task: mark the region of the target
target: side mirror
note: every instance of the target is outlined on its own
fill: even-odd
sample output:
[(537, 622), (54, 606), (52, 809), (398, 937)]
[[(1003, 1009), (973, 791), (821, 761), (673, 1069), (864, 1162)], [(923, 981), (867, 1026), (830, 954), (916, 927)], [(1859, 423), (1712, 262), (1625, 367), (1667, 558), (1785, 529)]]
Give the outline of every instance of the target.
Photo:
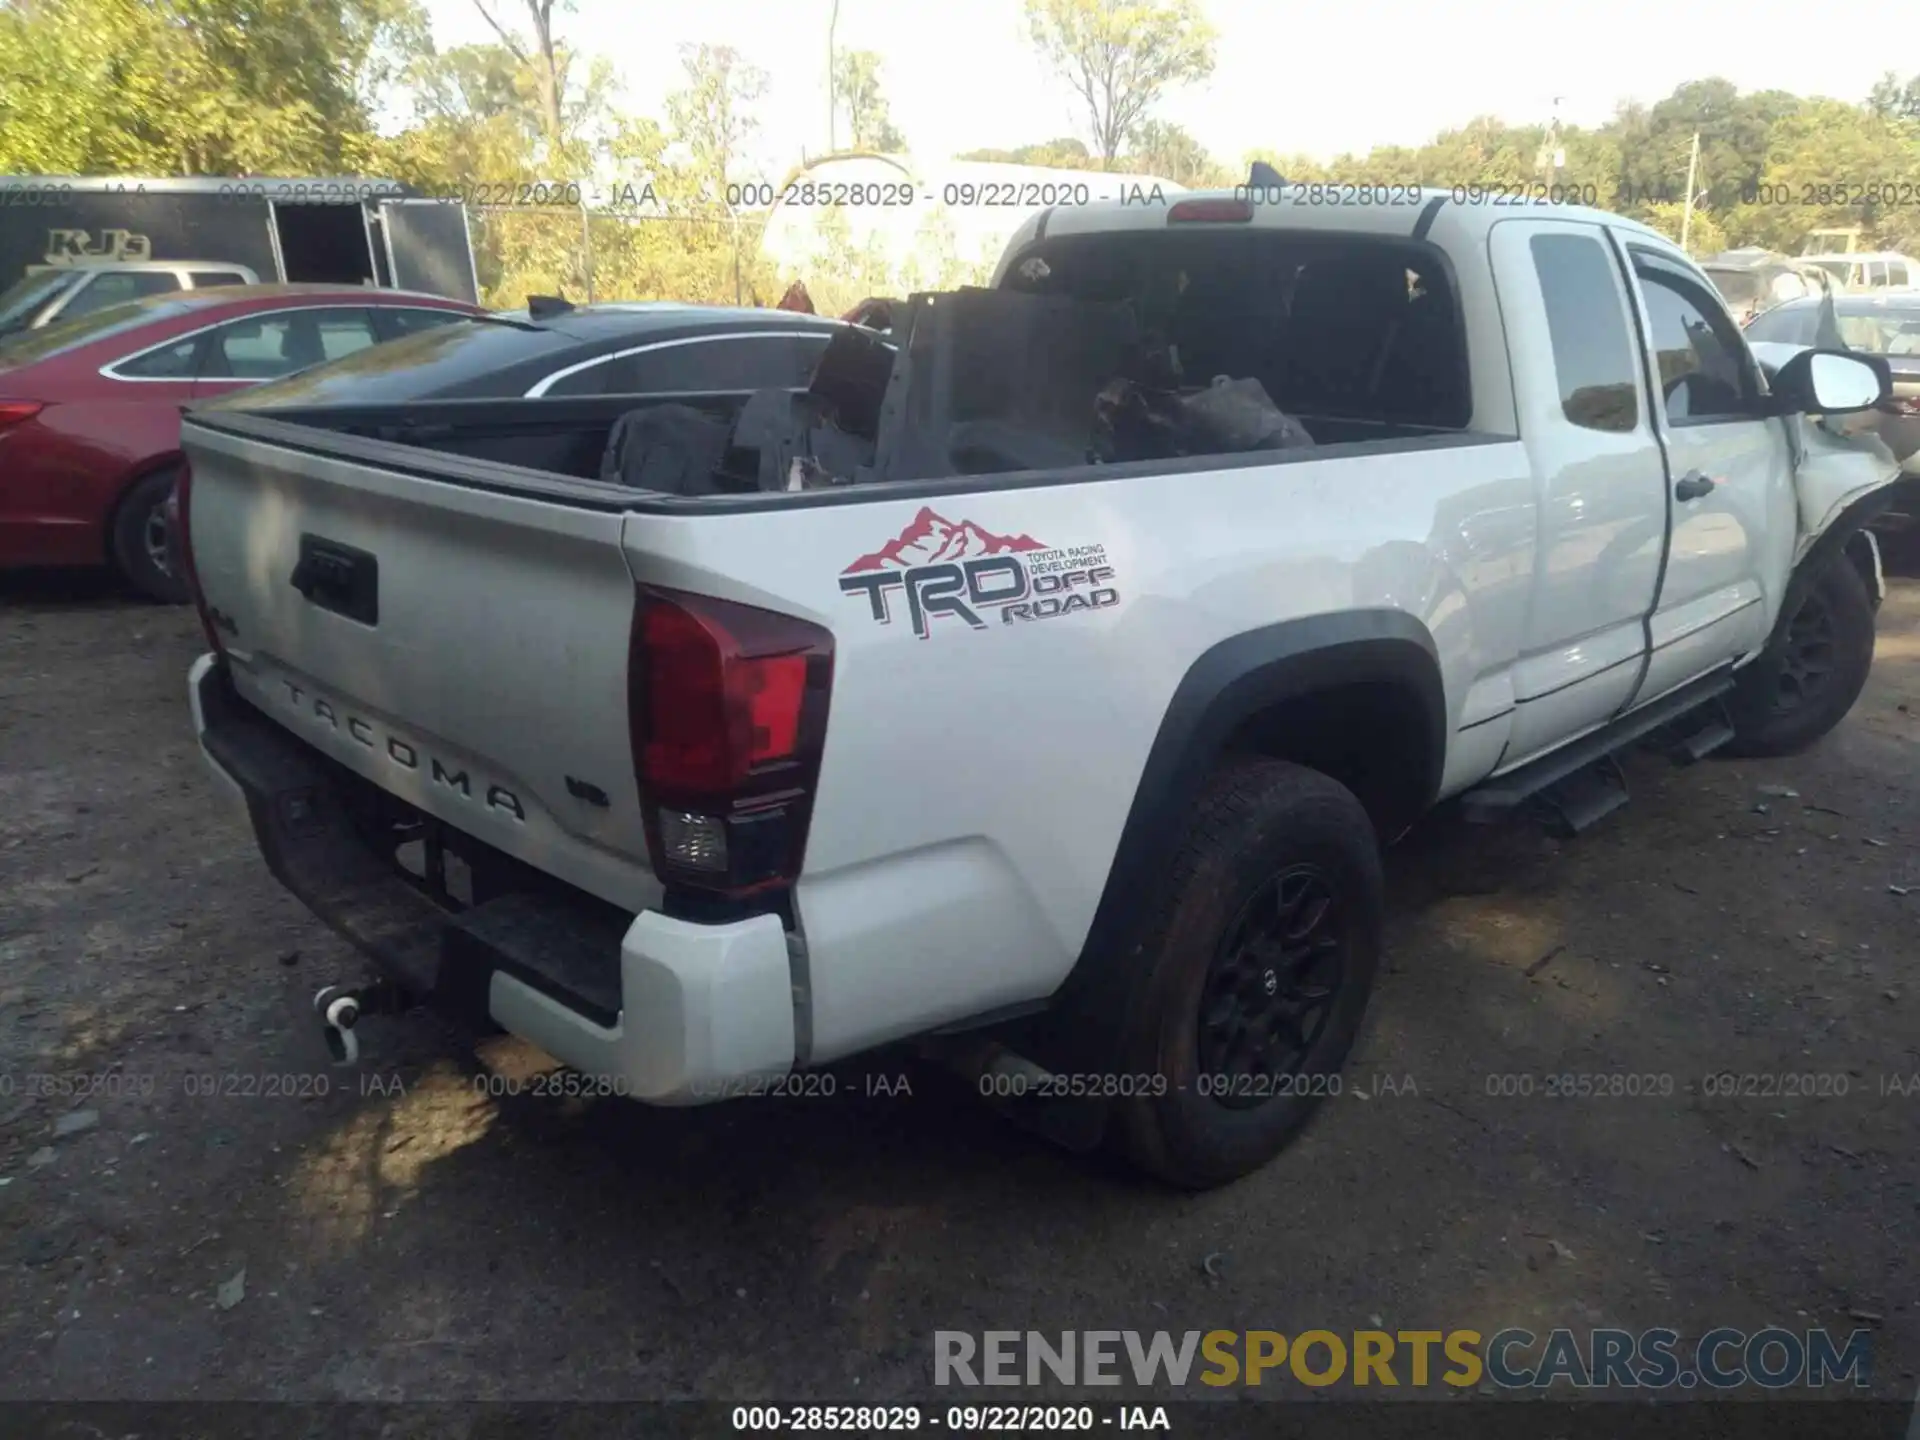
[(1835, 415), (1865, 411), (1886, 402), (1892, 395), (1891, 367), (1883, 357), (1829, 349), (1801, 351), (1782, 364), (1774, 375), (1772, 388), (1779, 412)]

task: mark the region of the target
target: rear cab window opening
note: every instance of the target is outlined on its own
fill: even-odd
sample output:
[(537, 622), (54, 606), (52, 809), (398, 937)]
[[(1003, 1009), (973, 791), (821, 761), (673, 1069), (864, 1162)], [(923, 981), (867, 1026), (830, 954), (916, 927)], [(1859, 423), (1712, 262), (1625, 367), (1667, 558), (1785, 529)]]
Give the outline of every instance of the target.
[[(512, 400), (489, 377), (535, 373), (542, 352), (566, 362), (564, 338), (533, 324), (469, 322), (399, 342), (414, 349), (404, 366), (347, 359), (212, 407), (354, 436), (595, 483), (622, 509), (644, 494), (734, 500), (775, 491), (853, 489), (888, 482), (994, 475), (1009, 484), (1125, 477), (1139, 464), (1184, 469), (1308, 456), (1329, 446), (1454, 440), (1472, 434), (1473, 394), (1457, 285), (1442, 250), (1422, 240), (1360, 233), (1212, 227), (1057, 235), (1025, 247), (1000, 287), (913, 296), (886, 343), (854, 326), (838, 337), (805, 390), (591, 387), (600, 393)], [(461, 471), (461, 484), (499, 483)]]
[(1319, 445), (1423, 431), (1461, 431), (1471, 423), (1471, 399), (1464, 333), (1450, 271), (1438, 249), (1420, 242), (1351, 234), (1258, 229), (1120, 232), (1064, 237), (1032, 244), (1008, 270), (1007, 290), (1124, 305), (1134, 313), (1150, 369), (1171, 362), (1171, 376), (1181, 387), (1205, 386), (1216, 376), (1257, 380), (1275, 406), (1299, 420)]

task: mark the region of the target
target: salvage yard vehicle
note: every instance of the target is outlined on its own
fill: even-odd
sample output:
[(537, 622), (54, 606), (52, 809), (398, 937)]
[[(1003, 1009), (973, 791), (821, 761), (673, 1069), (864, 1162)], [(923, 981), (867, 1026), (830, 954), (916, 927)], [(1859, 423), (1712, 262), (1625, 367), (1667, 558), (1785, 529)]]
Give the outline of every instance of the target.
[[(1176, 1185), (1217, 1185), (1267, 1162), (1339, 1085), (1381, 957), (1382, 848), (1443, 798), (1486, 820), (1537, 802), (1578, 830), (1626, 798), (1612, 754), (1656, 737), (1677, 759), (1793, 752), (1837, 725), (1871, 666), (1877, 558), (1862, 525), (1897, 470), (1882, 446), (1817, 419), (1867, 410), (1889, 393), (1885, 360), (1802, 348), (1764, 371), (1699, 269), (1654, 229), (1584, 208), (1493, 209), (1410, 191), (1407, 205), (1253, 203), (1232, 192), (1044, 210), (1023, 224), (987, 288), (911, 298), (890, 347), (852, 327), (833, 337), (804, 391), (393, 403), (352, 361), (190, 413), (181, 494), (191, 574), (210, 649), (189, 676), (202, 751), (283, 884), (379, 965), (318, 997), (336, 1054), (351, 1059), (357, 1018), (421, 1002), (515, 1033), (622, 1095), (676, 1105), (750, 1092), (885, 1043), (917, 1038), (1068, 1145), (1111, 1147)], [(671, 483), (646, 489), (601, 478), (622, 431)]]
[(1799, 257), (1799, 264), (1819, 266), (1843, 283), (1849, 292), (1907, 288), (1920, 283), (1920, 262), (1906, 255), (1892, 252), (1832, 252), (1806, 254)]
[(37, 266), (0, 294), (0, 337), (60, 321), (75, 320), (91, 312), (152, 296), (225, 286), (258, 284), (260, 278), (247, 267), (203, 260), (167, 261), (135, 261), (88, 260), (61, 266)]
[(1837, 287), (1841, 282), (1808, 261), (1797, 261), (1757, 246), (1723, 253), (1700, 262), (1701, 269), (1714, 286), (1735, 320), (1743, 326), (1775, 305), (1825, 293), (1827, 287)]
[(657, 302), (584, 305), (537, 298), (525, 310), (500, 312), (483, 322), (449, 329), (410, 344), (409, 349), (364, 363), (327, 366), (307, 373), (299, 387), (278, 392), (301, 403), (330, 405), (338, 398), (377, 395), (388, 402), (537, 398), (558, 400), (592, 396), (655, 393), (676, 389), (724, 391), (806, 386), (827, 342), (845, 327), (841, 321), (783, 311)]
[(394, 291), (342, 287), (231, 285), (134, 300), (0, 338), (0, 567), (109, 565), (149, 598), (184, 604), (188, 592), (175, 564), (168, 507), (178, 466), (182, 404), (228, 393), (390, 340), (483, 313), (461, 302)]
[[(270, 283), (321, 284), (405, 289), (477, 304), (478, 289), (466, 203), (453, 197), (433, 197), (395, 181), (365, 177), (237, 177), (0, 175), (0, 206), (8, 220), (0, 229), (0, 287), (30, 272), (103, 262), (223, 262)], [(560, 202), (578, 204), (577, 192)]]

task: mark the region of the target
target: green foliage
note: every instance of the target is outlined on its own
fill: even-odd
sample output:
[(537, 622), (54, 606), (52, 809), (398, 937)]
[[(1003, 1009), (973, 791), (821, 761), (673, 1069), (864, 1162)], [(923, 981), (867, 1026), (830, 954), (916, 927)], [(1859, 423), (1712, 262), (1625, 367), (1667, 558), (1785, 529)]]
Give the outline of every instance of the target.
[(986, 283), (991, 267), (961, 254), (956, 230), (944, 206), (935, 206), (918, 226), (904, 257), (894, 257), (880, 231), (870, 233), (864, 245), (855, 242), (848, 216), (837, 206), (822, 212), (804, 277), (817, 309), (824, 314), (842, 314), (870, 296), (902, 296), (919, 291), (943, 290)]
[[(434, 194), (469, 196), (476, 187), (577, 180), (586, 191), (641, 190), (637, 208), (475, 209), (476, 264), (489, 302), (518, 306), (529, 292), (727, 302), (774, 296), (793, 276), (775, 276), (761, 255), (755, 221), (723, 203), (769, 80), (728, 46), (688, 47), (683, 85), (647, 115), (628, 109), (606, 61), (584, 66), (560, 33), (566, 0), (484, 0), (499, 42), (435, 51), (420, 0), (0, 0), (0, 173), (392, 176)], [(1887, 74), (1858, 105), (1769, 91), (1743, 94), (1723, 78), (1692, 80), (1653, 105), (1624, 105), (1605, 126), (1557, 129), (1477, 118), (1417, 146), (1390, 146), (1325, 162), (1255, 151), (1289, 179), (1440, 186), (1550, 183), (1587, 189), (1599, 203), (1680, 235), (1691, 141), (1701, 142), (1688, 242), (1697, 253), (1751, 243), (1796, 253), (1821, 230), (1858, 230), (1863, 245), (1920, 252), (1920, 78)], [(1025, 0), (1030, 34), (1083, 101), (1088, 136), (965, 154), (960, 159), (1156, 174), (1189, 186), (1231, 185), (1247, 170), (1218, 163), (1185, 131), (1150, 114), (1167, 92), (1211, 73), (1214, 37), (1194, 0)], [(822, 309), (841, 310), (867, 295), (981, 280), (978, 257), (959, 255), (951, 219), (937, 210), (924, 221), (909, 262), (852, 243), (843, 217), (828, 217), (823, 250), (804, 277)], [(880, 60), (869, 51), (835, 55), (836, 103), (857, 149), (903, 149), (882, 92)], [(406, 115), (398, 132), (382, 133), (375, 116)]]
[(1216, 36), (1195, 0), (1026, 0), (1026, 16), (1031, 39), (1042, 55), (1071, 86), (1085, 106), (1093, 148), (1105, 162), (1114, 162), (1129, 135), (1144, 121), (1150, 108), (1167, 92), (1211, 75)]
[(722, 204), (729, 173), (742, 146), (759, 127), (752, 108), (765, 94), (769, 80), (766, 73), (745, 62), (733, 47), (702, 44), (682, 47), (682, 61), (686, 76), (685, 86), (668, 97), (666, 107), (674, 133), (691, 155), (690, 176), (703, 186), (702, 197), (710, 204)]
[(1228, 186), (1245, 179), (1245, 175), (1230, 172), (1213, 159), (1199, 142), (1178, 125), (1149, 119), (1137, 125), (1129, 137), (1127, 153), (1119, 161), (1119, 168), (1134, 173), (1156, 176), (1192, 188)]
[(1690, 219), (1685, 214), (1684, 202), (1662, 201), (1646, 207), (1642, 220), (1678, 244), (1684, 241), (1690, 253), (1700, 256), (1712, 255), (1731, 248), (1726, 233), (1714, 211), (1696, 205)]
[(1087, 170), (1101, 168), (1099, 162), (1092, 157), (1084, 142), (1076, 138), (1067, 137), (1009, 149), (982, 148), (962, 153), (955, 158), (965, 161), (1020, 164), (1052, 168)]
[(1920, 77), (1915, 77), (1902, 84), (1895, 73), (1888, 72), (1874, 85), (1867, 102), (1867, 108), (1880, 118), (1901, 118), (1920, 121)]
[(0, 9), (0, 170), (21, 173), (338, 173), (369, 132), (371, 107), (427, 32), (415, 0), (24, 0)]
[(850, 149), (877, 153), (899, 153), (907, 148), (905, 138), (892, 122), (889, 107), (881, 89), (879, 55), (863, 50), (840, 50), (835, 53), (833, 65), (834, 95), (837, 112), (847, 117), (850, 130)]
[[(1477, 119), (1418, 148), (1384, 147), (1324, 163), (1257, 150), (1246, 159), (1264, 159), (1290, 180), (1439, 186), (1557, 186), (1679, 237), (1685, 204), (1689, 156), (1695, 133), (1701, 138), (1688, 246), (1696, 255), (1751, 244), (1797, 254), (1815, 229), (1859, 228), (1865, 245), (1912, 251), (1920, 233), (1920, 76), (1903, 84), (1888, 76), (1862, 105), (1771, 91), (1743, 94), (1722, 78), (1688, 82), (1652, 106), (1624, 105), (1608, 124), (1588, 131), (1568, 126), (1552, 138), (1545, 126), (1510, 126), (1492, 118)], [(1553, 149), (1564, 151), (1564, 165), (1552, 166)]]

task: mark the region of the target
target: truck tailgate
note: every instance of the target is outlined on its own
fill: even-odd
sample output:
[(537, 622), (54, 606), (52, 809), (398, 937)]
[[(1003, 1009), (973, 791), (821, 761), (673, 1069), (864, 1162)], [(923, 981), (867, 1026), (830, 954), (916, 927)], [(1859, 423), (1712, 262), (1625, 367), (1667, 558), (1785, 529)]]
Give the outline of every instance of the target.
[(196, 570), (240, 696), (323, 753), (449, 825), (627, 910), (656, 903), (633, 770), (625, 691), (635, 588), (621, 548), (622, 513), (533, 495), (466, 487), (194, 425), (190, 417), (183, 433), (192, 470), (191, 543)]

